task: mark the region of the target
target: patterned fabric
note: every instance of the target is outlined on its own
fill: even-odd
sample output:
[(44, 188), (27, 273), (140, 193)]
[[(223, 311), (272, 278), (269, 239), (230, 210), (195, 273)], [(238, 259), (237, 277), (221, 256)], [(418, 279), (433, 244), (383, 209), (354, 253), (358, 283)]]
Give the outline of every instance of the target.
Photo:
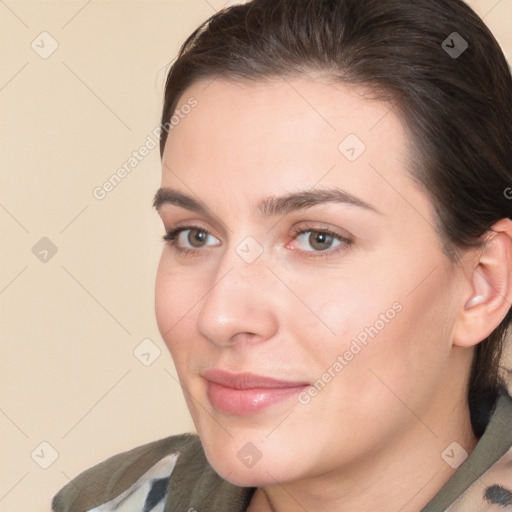
[(139, 478), (127, 489), (113, 499), (89, 511), (90, 512), (164, 512), (167, 495), (167, 487), (168, 481), (175, 467), (178, 454), (172, 454), (164, 457), (147, 471)]
[[(57, 512), (245, 512), (255, 489), (235, 486), (219, 477), (207, 461), (199, 439), (196, 434), (182, 434), (155, 441), (114, 456), (85, 471), (60, 490), (52, 501), (52, 511)], [(507, 394), (499, 397), (487, 427), (474, 450), (456, 471), (446, 484), (421, 512), (512, 512), (512, 397)]]
[(448, 508), (446, 512), (491, 511), (512, 511), (512, 448), (502, 457), (480, 478), (465, 492), (461, 495), (459, 499)]

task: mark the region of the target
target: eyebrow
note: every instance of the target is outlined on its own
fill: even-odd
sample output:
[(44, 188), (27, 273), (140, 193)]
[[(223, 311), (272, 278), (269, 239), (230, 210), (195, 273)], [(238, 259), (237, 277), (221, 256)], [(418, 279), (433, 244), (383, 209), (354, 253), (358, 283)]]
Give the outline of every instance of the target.
[[(377, 208), (361, 199), (348, 192), (338, 188), (306, 190), (295, 192), (281, 196), (276, 196), (266, 197), (257, 204), (257, 212), (264, 217), (268, 217), (280, 215), (285, 215), (293, 211), (310, 208), (321, 204), (330, 203), (341, 203), (357, 207), (383, 215)], [(205, 216), (209, 214), (209, 208), (202, 202), (175, 189), (167, 187), (162, 187), (157, 190), (153, 200), (153, 207), (158, 211), (163, 204), (171, 204), (194, 212)]]

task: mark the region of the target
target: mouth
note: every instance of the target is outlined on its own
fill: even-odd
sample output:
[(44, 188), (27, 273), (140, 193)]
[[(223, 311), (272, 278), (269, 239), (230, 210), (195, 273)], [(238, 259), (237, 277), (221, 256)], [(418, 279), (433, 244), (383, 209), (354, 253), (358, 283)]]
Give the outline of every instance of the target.
[(274, 404), (283, 402), (307, 388), (310, 384), (304, 381), (287, 381), (254, 374), (248, 372), (232, 373), (217, 369), (207, 369), (200, 375), (206, 380), (208, 388), (207, 393), (208, 398), (215, 409), (225, 414), (244, 416), (252, 415)]

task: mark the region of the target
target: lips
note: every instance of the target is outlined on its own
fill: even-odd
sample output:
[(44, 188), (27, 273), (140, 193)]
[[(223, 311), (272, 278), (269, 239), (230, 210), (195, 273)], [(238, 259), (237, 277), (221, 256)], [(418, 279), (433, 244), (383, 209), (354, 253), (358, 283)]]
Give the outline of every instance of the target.
[(206, 380), (212, 382), (228, 387), (236, 389), (269, 388), (287, 388), (307, 385), (309, 383), (302, 381), (298, 382), (286, 381), (258, 375), (247, 372), (237, 373), (232, 373), (218, 369), (208, 369), (203, 372), (202, 375)]
[(235, 374), (218, 369), (206, 369), (201, 375), (207, 382), (208, 389), (207, 394), (212, 405), (219, 411), (226, 414), (239, 415), (249, 415), (254, 414), (276, 403), (283, 402), (308, 387), (309, 383), (302, 381), (286, 381), (245, 372)]

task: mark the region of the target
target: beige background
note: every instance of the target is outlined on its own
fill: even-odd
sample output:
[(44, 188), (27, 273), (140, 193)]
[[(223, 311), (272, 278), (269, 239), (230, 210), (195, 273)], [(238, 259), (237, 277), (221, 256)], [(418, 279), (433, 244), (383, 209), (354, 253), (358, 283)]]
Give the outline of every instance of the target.
[[(0, 192), (0, 224), (2, 231), (0, 278), (1, 345), (0, 372), (0, 512), (48, 511), (52, 495), (80, 471), (115, 453), (175, 433), (193, 430), (170, 358), (159, 335), (154, 316), (154, 278), (161, 247), (162, 226), (150, 203), (160, 182), (160, 165), (156, 146), (103, 200), (94, 199), (92, 189), (103, 184), (147, 139), (153, 129), (158, 126), (165, 73), (181, 42), (199, 23), (227, 3), (223, 0), (103, 1), (5, 1), (0, 3), (0, 146), (2, 181)], [(510, 61), (512, 54), (512, 0), (475, 0), (470, 2), (498, 37)], [(57, 247), (56, 255), (44, 254), (44, 241), (37, 258), (31, 249), (45, 236)], [(55, 45), (45, 31), (59, 44), (57, 50), (45, 60), (40, 55)], [(138, 359), (133, 353), (150, 353)]]

